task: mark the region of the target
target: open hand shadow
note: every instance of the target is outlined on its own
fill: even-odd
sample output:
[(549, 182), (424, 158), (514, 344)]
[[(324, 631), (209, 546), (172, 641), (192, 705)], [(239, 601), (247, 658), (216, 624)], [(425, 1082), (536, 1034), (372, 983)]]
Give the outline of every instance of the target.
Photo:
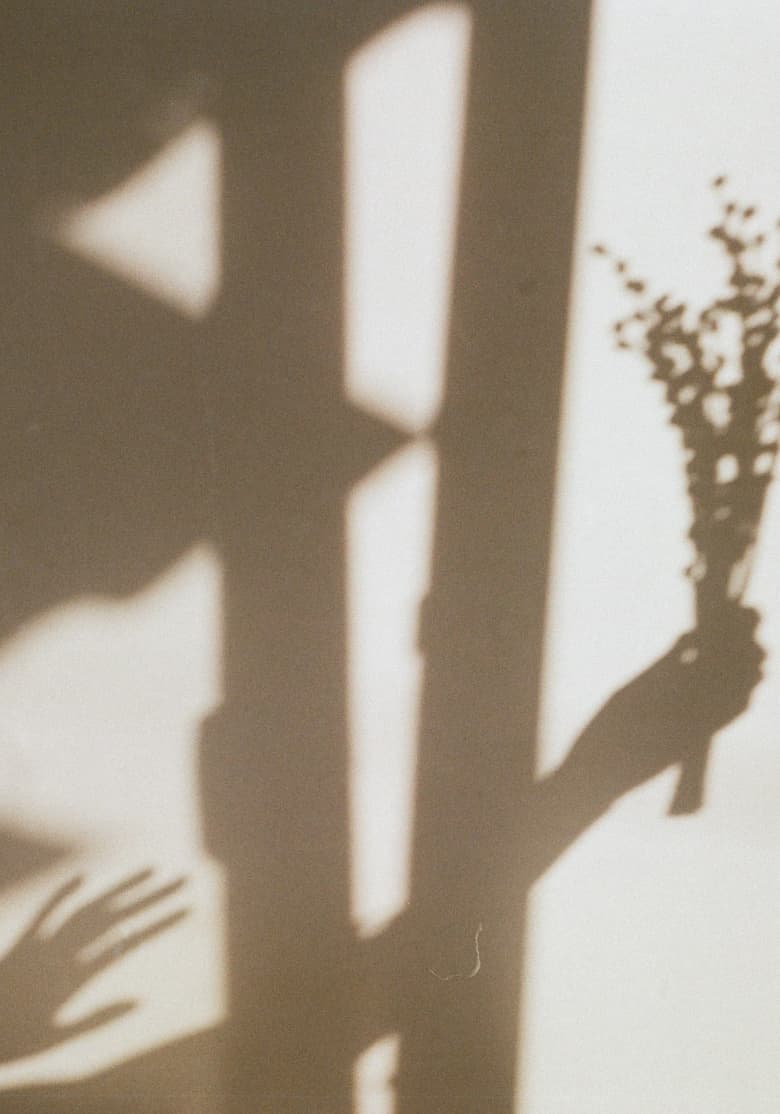
[(123, 929), (130, 919), (180, 891), (185, 881), (183, 877), (133, 899), (132, 891), (152, 877), (152, 870), (143, 870), (97, 896), (60, 920), (57, 916), (66, 901), (81, 886), (81, 877), (74, 878), (54, 892), (0, 964), (0, 1064), (45, 1051), (124, 1016), (139, 1004), (136, 1000), (120, 1000), (69, 1023), (57, 1020), (61, 1010), (82, 987), (122, 957), (181, 921), (189, 911), (183, 907), (139, 928)]

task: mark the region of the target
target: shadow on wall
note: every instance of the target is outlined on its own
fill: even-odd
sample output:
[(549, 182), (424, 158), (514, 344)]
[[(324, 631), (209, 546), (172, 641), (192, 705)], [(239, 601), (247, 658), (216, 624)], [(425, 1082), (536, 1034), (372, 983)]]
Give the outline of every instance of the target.
[[(758, 648), (745, 645), (739, 629), (753, 621), (743, 605), (766, 498), (778, 450), (780, 406), (780, 316), (780, 269), (776, 247), (757, 226), (756, 208), (723, 199), (720, 219), (709, 233), (725, 254), (728, 271), (723, 295), (698, 311), (668, 294), (657, 298), (648, 292), (648, 283), (632, 275), (625, 260), (614, 260), (614, 270), (638, 307), (613, 325), (617, 347), (637, 351), (652, 368), (652, 378), (663, 385), (671, 424), (680, 430), (692, 516), (690, 535), (695, 559), (686, 571), (695, 592), (696, 637), (684, 652), (686, 662), (709, 658), (710, 668), (718, 672), (725, 644), (744, 648), (743, 666), (749, 676)], [(693, 812), (701, 806), (709, 743), (703, 734), (702, 743), (687, 756), (671, 813)], [(728, 184), (722, 175), (712, 185), (721, 194)], [(606, 249), (600, 244), (593, 251), (604, 256)]]
[[(203, 729), (200, 786), (208, 840), (228, 878), (229, 1017), (223, 1028), (155, 1051), (80, 1084), (28, 1089), (3, 1096), (7, 1111), (259, 1112), (352, 1111), (352, 1070), (357, 1056), (383, 1034), (401, 1034), (397, 1114), (510, 1114), (514, 1107), (526, 894), (533, 879), (618, 797), (680, 758), (743, 709), (760, 672), (752, 612), (735, 611), (731, 638), (690, 663), (691, 633), (605, 705), (557, 771), (534, 784), (533, 767), (589, 4), (477, 0), (446, 395), (434, 436), (441, 461), (432, 584), (420, 627), (426, 674), (419, 742), (410, 904), (380, 937), (359, 941), (349, 917), (344, 508), (352, 484), (403, 441), (401, 433), (352, 408), (342, 396), (342, 73), (354, 48), (417, 5), (378, 0), (358, 6), (339, 1), (325, 5), (154, 6), (151, 13), (20, 4), (6, 22), (1, 104), (12, 145), (4, 170), (2, 295), (3, 379), (0, 491), (3, 633), (81, 593), (126, 594), (137, 590), (200, 539), (219, 549), (226, 573), (225, 705)], [(219, 124), (223, 144), (224, 283), (216, 306), (197, 325), (39, 239), (38, 215), (101, 193), (151, 157), (166, 139), (204, 112)], [(48, 1039), (52, 1017), (41, 998), (39, 958), (26, 956), (27, 938), (6, 962), (16, 1004), (34, 999), (39, 1021), (18, 1030), (31, 1049)], [(37, 857), (10, 845), (15, 875), (39, 869)], [(67, 981), (70, 961), (64, 954), (50, 978)]]

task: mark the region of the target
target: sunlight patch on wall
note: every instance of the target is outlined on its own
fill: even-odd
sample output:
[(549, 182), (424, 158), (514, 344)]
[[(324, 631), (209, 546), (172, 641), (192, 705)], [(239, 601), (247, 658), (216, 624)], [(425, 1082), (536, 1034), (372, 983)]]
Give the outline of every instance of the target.
[(141, 836), (154, 846), (152, 832), (185, 848), (197, 844), (199, 823), (194, 794), (194, 749), (199, 724), (220, 702), (222, 574), (220, 560), (208, 546), (195, 547), (155, 582), (129, 599), (89, 598), (72, 601), (29, 624), (3, 646), (0, 655), (0, 729), (3, 775), (0, 790), (0, 816), (19, 827), (78, 842)]
[(346, 322), (346, 388), (352, 400), (410, 430), (421, 431), (434, 420), (442, 398), (457, 216), (458, 184), (464, 132), (471, 15), (462, 4), (438, 4), (406, 18), (362, 48), (349, 63), (345, 77), (346, 127)]
[(368, 476), (351, 494), (348, 522), (349, 672), (351, 759), (352, 917), (364, 936), (377, 932), (402, 909), (408, 899), (413, 793), (419, 706), (424, 664), (417, 647), (419, 608), (429, 586), (437, 462), (432, 445), (420, 441)]
[(221, 272), (220, 194), (221, 188), (221, 140), (216, 126), (204, 118), (193, 123), (146, 165), (112, 192), (48, 222), (46, 232), (55, 242), (166, 303), (194, 320), (205, 315), (218, 295)]
[(566, 361), (556, 480), (553, 547), (550, 567), (538, 753), (539, 774), (558, 766), (574, 739), (608, 695), (656, 657), (689, 624), (690, 612), (682, 570), (690, 560), (683, 472), (677, 433), (668, 426), (661, 392), (636, 356), (616, 351), (612, 324), (622, 312), (624, 295), (614, 275), (590, 250), (595, 243), (619, 237), (615, 249), (632, 243), (629, 230), (641, 208), (638, 197), (632, 206), (622, 207), (614, 194), (611, 206), (593, 212), (599, 189), (596, 154), (604, 121), (604, 54), (610, 16), (603, 2), (597, 5), (592, 18), (577, 219), (573, 250)]
[[(680, 437), (670, 426), (661, 384), (651, 382), (649, 362), (616, 348), (612, 325), (633, 307), (612, 267), (589, 251), (603, 243), (648, 284), (652, 298), (669, 292), (698, 310), (723, 292), (725, 267), (707, 232), (719, 218), (710, 184), (717, 175), (729, 175), (729, 195), (757, 207), (768, 223), (779, 215), (780, 158), (775, 140), (779, 14), (760, 0), (715, 0), (703, 22), (698, 0), (653, 0), (643, 6), (600, 0), (595, 20), (556, 510), (556, 541), (551, 575), (539, 772), (550, 774), (605, 700), (633, 677), (641, 676), (692, 623), (692, 590), (682, 573), (693, 553), (686, 536), (691, 517)], [(777, 742), (780, 502), (776, 478), (765, 511), (748, 598), (763, 614), (758, 637), (769, 656), (746, 712), (718, 734), (709, 767), (704, 809), (674, 820), (665, 815), (678, 775), (670, 769), (613, 805), (532, 888), (524, 1012), (523, 1086), (516, 1114), (603, 1114), (637, 1108), (650, 1113), (726, 1114), (743, 1106), (768, 1114), (777, 1106), (778, 892)]]
[[(138, 1003), (120, 1017), (92, 1031), (1, 1068), (0, 1088), (83, 1077), (189, 1033), (213, 1026), (224, 1016), (223, 882), (220, 869), (204, 852), (200, 826), (196, 762), (200, 723), (221, 701), (222, 566), (216, 553), (205, 544), (191, 550), (153, 584), (129, 599), (89, 598), (73, 601), (26, 625), (0, 652), (0, 829), (24, 838), (43, 839), (72, 850), (46, 873), (32, 875), (5, 891), (0, 920), (0, 953), (7, 954), (39, 910), (66, 881), (81, 875), (83, 882), (55, 913), (60, 918), (141, 871), (154, 870), (138, 892), (161, 892), (161, 899), (113, 927), (120, 950), (94, 979), (75, 980), (74, 994), (56, 1004), (58, 1019), (74, 1021), (118, 1002)], [(165, 929), (125, 955), (122, 945), (134, 932), (164, 921)], [(35, 974), (22, 968), (16, 972), (23, 988)], [(68, 951), (60, 955), (53, 939), (54, 962), (68, 964)], [(169, 894), (163, 888), (179, 876), (183, 887)]]
[(392, 1034), (383, 1038), (362, 1053), (356, 1062), (354, 1070), (354, 1107), (356, 1114), (394, 1114), (396, 1107), (393, 1079), (398, 1068), (401, 1042), (399, 1034)]

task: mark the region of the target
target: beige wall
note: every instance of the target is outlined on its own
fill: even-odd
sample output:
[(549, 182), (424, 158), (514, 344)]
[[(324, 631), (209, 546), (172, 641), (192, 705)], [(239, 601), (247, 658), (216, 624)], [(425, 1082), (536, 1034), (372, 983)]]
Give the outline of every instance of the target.
[[(654, 661), (691, 622), (691, 598), (681, 571), (688, 560), (682, 457), (659, 396), (638, 358), (614, 351), (608, 330), (625, 305), (610, 272), (587, 249), (604, 240), (658, 286), (693, 302), (713, 296), (723, 276), (706, 232), (714, 217), (710, 179), (727, 172), (736, 195), (780, 217), (780, 149), (775, 138), (779, 15), (763, 0), (598, 0), (592, 37), (546, 640), (539, 776), (553, 770), (606, 697)], [(677, 774), (669, 770), (616, 804), (537, 882), (532, 892), (518, 1114), (775, 1114), (780, 1096), (776, 1017), (780, 956), (777, 932), (780, 762), (776, 749), (780, 638), (776, 571), (780, 548), (780, 501), (771, 490), (749, 597), (761, 613), (760, 640), (768, 652), (764, 678), (746, 713), (715, 742), (704, 809), (685, 819), (665, 815)], [(10, 947), (37, 908), (75, 872), (87, 873), (84, 894), (94, 895), (150, 865), (161, 885), (183, 874), (187, 885), (146, 914), (146, 924), (186, 907), (189, 915), (99, 976), (69, 1006), (74, 1016), (130, 998), (140, 1002), (128, 1015), (50, 1052), (0, 1066), (3, 1088), (84, 1078), (190, 1034), (216, 1030), (227, 1011), (224, 877), (204, 846), (196, 757), (201, 722), (218, 706), (222, 694), (223, 570), (218, 546), (194, 542), (138, 592), (75, 597), (33, 618), (0, 647), (0, 821), (28, 839), (67, 848), (63, 859), (6, 887), (0, 912), (0, 944)], [(345, 392), (360, 408), (397, 423), (410, 439), (405, 449), (354, 486), (347, 505), (352, 838), (351, 913), (357, 935), (371, 940), (408, 902), (411, 816), (422, 665), (417, 646), (418, 611), (429, 585), (438, 463), (433, 435), (444, 380), (471, 25), (467, 4), (441, 4), (414, 15), (353, 53), (344, 74), (346, 156)], [(205, 320), (220, 291), (220, 135), (207, 113), (140, 171), (93, 202), (39, 213), (38, 238), (168, 307), (185, 322)], [(398, 1044), (393, 1033), (360, 1060), (354, 1076), (360, 1114), (389, 1114)]]

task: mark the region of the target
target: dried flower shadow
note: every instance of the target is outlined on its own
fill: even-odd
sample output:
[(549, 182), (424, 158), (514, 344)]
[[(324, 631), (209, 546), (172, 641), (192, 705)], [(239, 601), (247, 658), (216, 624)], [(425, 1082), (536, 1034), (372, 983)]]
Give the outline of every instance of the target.
[[(628, 264), (599, 243), (592, 251), (610, 259), (625, 291), (633, 297), (637, 307), (612, 326), (618, 348), (639, 353), (652, 368), (652, 379), (664, 385), (672, 425), (681, 431), (686, 463), (687, 488), (692, 506), (692, 523), (689, 534), (695, 558), (686, 572), (695, 587), (696, 645), (693, 657), (717, 653), (718, 640), (727, 635), (741, 609), (780, 439), (780, 257), (767, 262), (768, 234), (754, 228), (757, 207), (722, 198), (728, 179), (719, 175), (712, 187), (721, 198), (721, 218), (708, 233), (725, 253), (729, 268), (724, 295), (697, 311), (669, 294), (654, 298), (647, 282), (631, 272)], [(701, 806), (707, 748), (685, 765), (670, 812), (677, 815), (694, 812)]]

